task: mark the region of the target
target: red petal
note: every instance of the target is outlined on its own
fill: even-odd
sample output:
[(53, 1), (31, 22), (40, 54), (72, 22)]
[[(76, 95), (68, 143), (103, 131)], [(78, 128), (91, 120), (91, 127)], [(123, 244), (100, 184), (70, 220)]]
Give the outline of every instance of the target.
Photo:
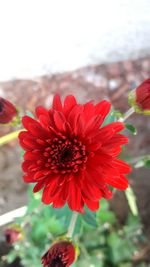
[(35, 182), (35, 181), (33, 177), (33, 176), (24, 175), (23, 178), (23, 179), (26, 183), (30, 183)]
[(31, 151), (27, 151), (26, 153), (25, 151), (24, 158), (25, 160), (29, 160), (34, 161), (39, 159), (43, 159), (43, 155), (40, 153), (32, 153)]
[(53, 101), (53, 105), (52, 105), (54, 110), (56, 110), (62, 112), (62, 104), (60, 98), (60, 96), (59, 95), (55, 95)]
[(85, 203), (90, 210), (94, 212), (95, 211), (99, 209), (99, 201), (92, 201), (87, 198), (84, 198)]
[(95, 114), (99, 114), (102, 115), (103, 121), (108, 113), (109, 113), (111, 106), (110, 102), (109, 102), (105, 100), (104, 100), (100, 102), (95, 106)]
[(83, 106), (79, 105), (75, 105), (77, 106), (74, 106), (72, 110), (70, 112), (68, 116), (68, 119), (67, 119), (70, 124), (74, 130), (74, 127), (75, 129), (76, 124), (79, 114), (81, 114), (83, 111)]
[(71, 210), (82, 211), (83, 205), (81, 194), (81, 190), (76, 186), (73, 180), (71, 180), (69, 186), (69, 193), (68, 204)]
[(127, 174), (128, 173), (131, 171), (131, 166), (127, 163), (119, 159), (115, 159), (113, 162), (113, 166), (118, 170), (119, 170), (119, 172)]
[(49, 115), (41, 115), (40, 114), (39, 119), (41, 126), (47, 130), (48, 130), (50, 125), (51, 125), (51, 123)]
[(49, 112), (43, 107), (42, 106), (38, 106), (37, 108), (36, 106), (35, 112), (37, 117), (39, 118), (40, 115), (44, 115), (48, 117), (49, 116)]
[(84, 119), (82, 115), (83, 114), (79, 114), (79, 116), (75, 118), (77, 118), (76, 124), (74, 128), (74, 133), (77, 135), (81, 135), (81, 137), (84, 133), (85, 124)]
[(74, 106), (78, 104), (77, 103), (75, 97), (71, 95), (70, 95), (66, 97), (64, 101), (64, 107), (63, 111), (66, 116), (67, 116)]
[(108, 146), (109, 149), (114, 147), (115, 146), (120, 146), (124, 144), (128, 143), (128, 138), (126, 136), (119, 134), (115, 134), (115, 135), (111, 137), (111, 139), (105, 141), (107, 142), (103, 142), (104, 149), (105, 148), (107, 148)]
[(56, 111), (54, 113), (54, 121), (56, 126), (58, 130), (62, 131), (63, 130), (63, 126), (66, 121), (66, 120), (65, 116), (60, 112)]
[(88, 121), (89, 122), (85, 124), (85, 131), (84, 129), (86, 135), (87, 134), (88, 134), (96, 129), (98, 129), (100, 126), (102, 122), (102, 117), (99, 115), (97, 115), (93, 117)]
[(85, 104), (84, 107), (84, 111), (83, 111), (85, 122), (86, 120), (86, 123), (93, 117), (95, 116), (95, 108), (92, 102), (89, 102)]
[(106, 185), (102, 185), (104, 186), (100, 186), (102, 187), (100, 188), (103, 196), (104, 198), (109, 199), (112, 197), (112, 192), (110, 191)]
[(44, 181), (43, 180), (39, 182), (34, 186), (33, 191), (35, 193), (39, 191), (43, 188), (44, 184)]
[(124, 177), (126, 176), (121, 175), (123, 176), (118, 177), (114, 177), (110, 176), (109, 178), (109, 176), (105, 178), (105, 182), (110, 185), (116, 188), (121, 190), (125, 190), (128, 186), (128, 180)]
[(50, 186), (46, 187), (45, 187), (42, 194), (42, 202), (45, 204), (49, 204), (53, 202), (53, 198), (49, 196), (51, 195), (49, 193), (51, 190)]
[(103, 128), (99, 129), (99, 131), (94, 134), (92, 134), (94, 135), (90, 137), (92, 137), (92, 141), (94, 141), (96, 138), (97, 143), (99, 141), (102, 143), (104, 143), (109, 140), (113, 136), (115, 132), (113, 128), (109, 125), (104, 126)]
[(94, 201), (95, 201), (99, 200), (102, 196), (101, 192), (98, 187), (99, 186), (95, 186), (92, 180), (92, 176), (91, 178), (90, 173), (86, 173), (86, 186), (83, 187), (82, 192), (83, 196)]
[(64, 192), (60, 191), (54, 199), (53, 202), (53, 208), (61, 208), (63, 205), (64, 207), (64, 205), (66, 201), (62, 198), (62, 193)]

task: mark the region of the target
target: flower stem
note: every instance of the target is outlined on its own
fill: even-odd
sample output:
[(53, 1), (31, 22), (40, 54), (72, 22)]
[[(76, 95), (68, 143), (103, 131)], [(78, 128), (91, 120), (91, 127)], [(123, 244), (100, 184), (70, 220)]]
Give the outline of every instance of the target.
[(73, 234), (74, 230), (78, 215), (78, 212), (73, 212), (70, 223), (68, 228), (67, 237), (71, 238)]
[(0, 146), (1, 146), (17, 138), (19, 133), (21, 133), (19, 132), (23, 130), (21, 129), (22, 130), (18, 130), (14, 132), (8, 134), (1, 137), (0, 138)]
[(119, 119), (120, 122), (123, 122), (131, 116), (135, 111), (133, 107), (130, 108), (130, 109), (125, 112), (124, 117)]

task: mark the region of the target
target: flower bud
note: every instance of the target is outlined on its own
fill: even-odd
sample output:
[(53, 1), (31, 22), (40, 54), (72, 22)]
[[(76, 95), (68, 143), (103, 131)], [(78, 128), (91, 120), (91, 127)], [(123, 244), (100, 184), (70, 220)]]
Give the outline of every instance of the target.
[(74, 245), (69, 241), (65, 240), (62, 240), (58, 242), (53, 244), (49, 249), (43, 256), (42, 259), (42, 263), (44, 267), (69, 267), (74, 261), (76, 257), (75, 254), (76, 254)]
[(17, 112), (18, 114), (17, 110), (13, 104), (7, 100), (1, 97), (0, 98), (0, 124), (6, 124), (12, 121), (15, 116), (17, 116)]
[(20, 226), (16, 225), (13, 225), (11, 226), (5, 230), (4, 235), (5, 235), (5, 239), (7, 243), (8, 244), (10, 245), (18, 241), (23, 239), (23, 234), (21, 229)]
[(128, 100), (129, 100), (129, 104), (134, 107), (135, 111), (135, 112), (140, 113), (146, 115), (150, 115), (150, 78), (146, 80), (134, 90), (130, 92)]

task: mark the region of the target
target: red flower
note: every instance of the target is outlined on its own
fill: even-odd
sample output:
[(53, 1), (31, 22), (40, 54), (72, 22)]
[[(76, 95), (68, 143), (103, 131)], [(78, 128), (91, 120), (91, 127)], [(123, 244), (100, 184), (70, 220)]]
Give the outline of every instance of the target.
[(99, 201), (102, 197), (106, 198), (110, 198), (112, 194), (107, 185), (123, 190), (128, 187), (128, 182), (124, 175), (129, 173), (130, 169), (129, 165), (121, 160), (116, 158), (121, 151), (121, 145), (128, 143), (128, 138), (118, 133), (125, 128), (122, 122), (115, 122), (103, 127), (101, 126), (110, 109), (110, 103), (104, 100), (96, 105), (90, 102), (83, 105), (77, 104), (74, 96), (66, 96), (63, 107), (59, 96), (55, 95), (52, 108), (48, 110), (42, 107), (36, 108), (36, 113), (38, 120), (33, 119), (27, 116), (23, 117), (22, 122), (27, 131), (23, 131), (19, 134), (20, 144), (26, 151), (24, 155), (24, 161), (22, 165), (23, 171), (25, 172), (24, 181), (28, 183), (37, 183), (32, 191), (36, 192), (44, 188), (42, 197), (42, 201), (46, 204), (53, 203), (53, 207), (58, 208), (62, 207), (67, 202), (70, 209), (82, 212), (85, 203), (93, 212), (99, 208)]
[(135, 112), (140, 113), (146, 115), (150, 115), (150, 78), (146, 80), (141, 84), (141, 85), (134, 90), (132, 90), (129, 94), (128, 101), (129, 99), (129, 104), (134, 108)]
[(14, 243), (22, 238), (22, 235), (20, 231), (16, 229), (12, 228), (7, 228), (4, 233), (6, 242), (8, 243), (6, 244), (10, 244), (10, 245)]
[(139, 107), (143, 110), (150, 110), (150, 78), (146, 80), (145, 80), (140, 86), (136, 88), (136, 102)]
[(68, 267), (74, 262), (75, 258), (75, 249), (72, 243), (68, 241), (61, 241), (57, 243), (56, 243), (43, 255), (42, 259), (42, 263), (44, 267)]
[(12, 103), (5, 99), (1, 97), (0, 98), (0, 123), (5, 124), (11, 122), (13, 118), (17, 115), (17, 111), (15, 107)]

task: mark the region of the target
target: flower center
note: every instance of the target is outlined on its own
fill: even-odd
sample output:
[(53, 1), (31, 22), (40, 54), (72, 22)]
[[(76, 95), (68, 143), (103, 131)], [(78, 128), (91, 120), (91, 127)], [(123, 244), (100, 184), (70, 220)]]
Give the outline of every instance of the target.
[(66, 147), (65, 145), (60, 153), (60, 163), (64, 162), (68, 162), (72, 160), (73, 156), (72, 149), (72, 147), (68, 145)]
[(83, 143), (81, 142), (76, 139), (70, 140), (64, 137), (64, 139), (55, 138), (52, 142), (48, 140), (46, 141), (51, 145), (44, 149), (45, 150), (43, 154), (47, 159), (45, 166), (46, 167), (50, 169), (54, 172), (56, 173), (60, 172), (62, 173), (77, 172), (80, 168), (84, 167), (85, 163), (87, 160), (87, 154), (85, 145), (81, 144)]
[(49, 267), (65, 267), (65, 266), (62, 261), (60, 257), (58, 256), (52, 260), (49, 265)]
[(0, 112), (4, 111), (3, 110), (3, 101), (1, 99), (0, 104)]
[(6, 234), (5, 236), (7, 244), (8, 243), (10, 243), (11, 239), (11, 235), (10, 234)]

